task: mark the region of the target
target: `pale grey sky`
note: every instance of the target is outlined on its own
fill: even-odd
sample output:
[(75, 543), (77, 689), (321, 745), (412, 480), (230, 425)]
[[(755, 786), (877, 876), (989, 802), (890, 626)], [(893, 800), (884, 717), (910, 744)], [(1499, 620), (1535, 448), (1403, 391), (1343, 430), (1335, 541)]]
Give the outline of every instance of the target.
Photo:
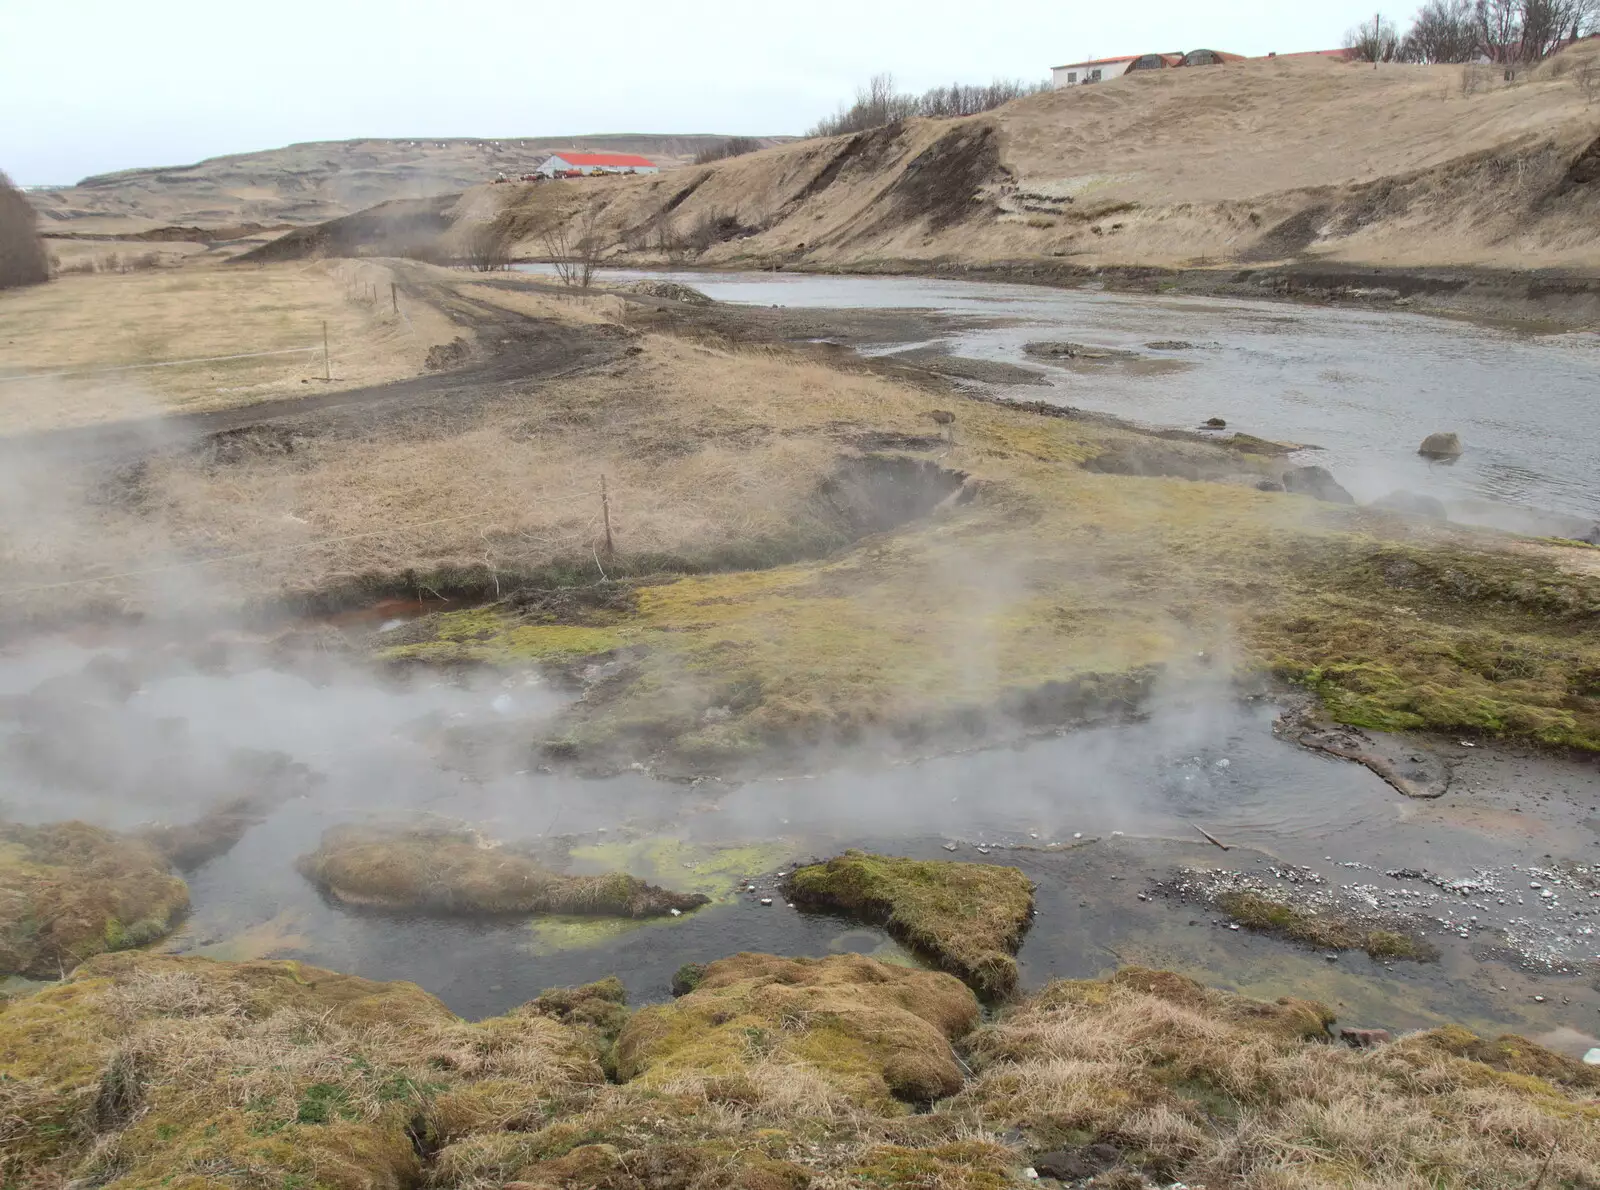
[(1060, 0), (804, 0), (786, 5), (736, 0), (295, 0), (243, 6), (196, 0), (79, 0), (51, 6), (40, 0), (0, 0), (0, 167), (21, 184), (61, 183), (120, 168), (176, 164), (301, 141), (363, 137), (512, 136), (615, 132), (800, 133), (877, 71), (891, 71), (904, 89), (1004, 77), (1044, 79), (1051, 65), (1092, 56), (1205, 47), (1250, 54), (1330, 48), (1373, 9), (1370, 0), (1234, 0), (1223, 2), (1064, 3)]

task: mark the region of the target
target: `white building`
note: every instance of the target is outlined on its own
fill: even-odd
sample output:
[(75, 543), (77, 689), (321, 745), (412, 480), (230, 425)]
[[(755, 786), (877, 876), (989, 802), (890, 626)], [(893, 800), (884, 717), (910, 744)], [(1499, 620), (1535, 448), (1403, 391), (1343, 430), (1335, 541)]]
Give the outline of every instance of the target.
[(590, 153), (572, 151), (553, 155), (538, 167), (537, 172), (547, 177), (575, 174), (588, 175), (600, 173), (651, 174), (659, 172), (659, 166), (645, 157), (628, 154)]
[(1052, 82), (1055, 89), (1108, 80), (1121, 76), (1141, 55), (1130, 55), (1123, 57), (1106, 58), (1073, 63), (1052, 68)]

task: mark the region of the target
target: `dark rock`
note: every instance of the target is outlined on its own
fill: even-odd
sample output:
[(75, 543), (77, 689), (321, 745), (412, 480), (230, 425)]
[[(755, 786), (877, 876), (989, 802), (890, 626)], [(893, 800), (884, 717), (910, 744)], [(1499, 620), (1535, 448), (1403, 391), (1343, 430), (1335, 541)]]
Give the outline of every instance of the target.
[(1145, 343), (1146, 349), (1161, 351), (1173, 351), (1190, 350), (1194, 348), (1194, 344), (1186, 341), (1176, 340), (1162, 340)]
[(1123, 1156), (1115, 1145), (1097, 1143), (1076, 1148), (1059, 1150), (1043, 1154), (1033, 1160), (1032, 1166), (1039, 1175), (1064, 1181), (1077, 1180), (1095, 1176), (1117, 1165)]
[(1282, 481), (1286, 491), (1311, 496), (1321, 501), (1353, 505), (1355, 501), (1352, 495), (1338, 483), (1327, 469), (1319, 466), (1306, 466), (1290, 469), (1284, 473)]
[(1464, 451), (1458, 435), (1453, 432), (1438, 432), (1429, 435), (1424, 439), (1418, 450), (1419, 455), (1431, 459), (1457, 459)]
[(1449, 520), (1447, 510), (1442, 502), (1433, 497), (1403, 490), (1397, 490), (1374, 502), (1373, 507), (1396, 512), (1439, 520)]
[(1339, 1037), (1353, 1048), (1372, 1048), (1391, 1041), (1393, 1037), (1388, 1030), (1344, 1027), (1339, 1030)]
[(1209, 418), (1203, 423), (1205, 427), (1219, 429), (1226, 428), (1227, 423), (1224, 418), (1216, 417)]
[(694, 991), (705, 976), (706, 968), (705, 964), (690, 963), (682, 965), (674, 974), (671, 983), (671, 992), (674, 997), (681, 997)]
[(1596, 524), (1588, 533), (1581, 536), (1575, 540), (1585, 543), (1600, 546), (1600, 524)]
[(1261, 491), (1270, 492), (1282, 492), (1286, 490), (1282, 483), (1268, 479), (1260, 480), (1256, 485), (1256, 489)]

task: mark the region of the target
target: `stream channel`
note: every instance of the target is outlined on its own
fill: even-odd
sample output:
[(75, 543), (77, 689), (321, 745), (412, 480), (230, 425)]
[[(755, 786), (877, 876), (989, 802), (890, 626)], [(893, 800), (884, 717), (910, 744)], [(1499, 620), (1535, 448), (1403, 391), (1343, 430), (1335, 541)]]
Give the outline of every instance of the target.
[[(665, 783), (640, 770), (597, 779), (541, 768), (528, 747), (487, 746), (463, 763), (459, 738), (531, 739), (567, 698), (532, 673), (384, 675), (326, 656), (287, 658), (240, 632), (219, 643), (159, 637), (154, 630), (99, 629), (35, 639), (0, 652), (0, 811), (28, 822), (80, 817), (114, 827), (192, 819), (217, 798), (238, 748), (282, 753), (304, 768), (308, 780), (228, 852), (190, 874), (193, 914), (165, 949), (225, 958), (290, 957), (375, 979), (412, 979), (467, 1017), (503, 1012), (547, 987), (620, 974), (635, 1003), (665, 998), (677, 966), (751, 949), (798, 956), (852, 951), (916, 961), (881, 930), (786, 907), (776, 885), (795, 860), (855, 846), (914, 856), (1017, 864), (1038, 884), (1038, 914), (1019, 955), (1026, 987), (1142, 963), (1262, 997), (1305, 996), (1329, 1002), (1345, 1025), (1409, 1029), (1454, 1022), (1488, 1034), (1513, 1029), (1577, 1056), (1600, 1044), (1600, 782), (1594, 764), (1440, 739), (1414, 745), (1453, 773), (1440, 799), (1407, 799), (1365, 768), (1297, 747), (1273, 734), (1279, 706), (1241, 701), (1227, 688), (1170, 691), (1141, 719), (904, 764), (862, 751), (806, 773), (742, 782)], [(1394, 486), (1590, 519), (1600, 516), (1592, 468), (1600, 424), (1593, 337), (1542, 338), (1407, 315), (927, 281), (692, 274), (671, 276), (719, 299), (838, 307), (930, 305), (994, 323), (956, 332), (952, 353), (1034, 366), (1048, 381), (1017, 392), (1163, 424), (1191, 425), (1215, 413), (1245, 432), (1321, 445), (1316, 457), (1364, 499)], [(574, 871), (618, 869), (714, 900), (693, 914), (645, 923), (543, 918), (483, 922), (371, 914), (326, 902), (293, 866), (332, 824), (376, 820), (468, 824), (490, 838), (548, 846)], [(1184, 869), (1220, 869), (1261, 885), (1401, 913), (1440, 951), (1436, 962), (1379, 962), (1356, 950), (1333, 955), (1231, 927), (1218, 912), (1169, 891)], [(1182, 361), (1173, 368), (1091, 375), (1026, 359), (1020, 346), (1038, 339), (1069, 339)], [(1469, 451), (1454, 469), (1428, 467), (1412, 452), (1435, 429), (1459, 430)]]

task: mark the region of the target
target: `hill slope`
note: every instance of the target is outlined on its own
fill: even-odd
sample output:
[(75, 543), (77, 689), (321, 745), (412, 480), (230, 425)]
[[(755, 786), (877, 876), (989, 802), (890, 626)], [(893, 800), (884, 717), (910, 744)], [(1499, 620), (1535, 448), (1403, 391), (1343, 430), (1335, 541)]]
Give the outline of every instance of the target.
[(267, 151), (212, 158), (192, 165), (130, 170), (87, 178), (70, 188), (30, 192), (47, 230), (58, 232), (137, 232), (168, 225), (228, 226), (243, 223), (317, 223), (385, 201), (459, 191), (504, 173), (513, 176), (531, 169), (554, 151), (574, 148), (644, 154), (664, 165), (683, 164), (724, 136), (616, 134), (572, 137), (472, 138), (413, 140), (379, 139), (303, 143)]
[(535, 227), (557, 206), (598, 208), (602, 231), (641, 263), (679, 241), (678, 254), (704, 262), (869, 269), (1061, 263), (1062, 268), (1119, 265), (1187, 267), (1313, 260), (1392, 265), (1599, 268), (1600, 119), (1586, 81), (1600, 76), (1600, 46), (1584, 44), (1511, 85), (1471, 67), (1365, 67), (1326, 61), (1253, 61), (1220, 68), (1161, 71), (1024, 99), (985, 115), (950, 121), (910, 121), (850, 137), (805, 141), (675, 175), (518, 190), (506, 216), (518, 229)]

